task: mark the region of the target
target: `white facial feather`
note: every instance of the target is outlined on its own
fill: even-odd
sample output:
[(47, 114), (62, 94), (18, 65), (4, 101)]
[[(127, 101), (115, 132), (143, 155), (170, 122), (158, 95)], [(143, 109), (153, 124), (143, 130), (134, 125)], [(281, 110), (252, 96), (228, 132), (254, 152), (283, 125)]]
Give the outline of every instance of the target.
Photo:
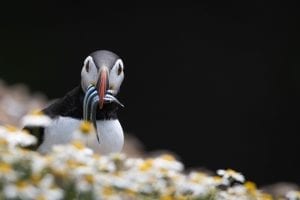
[(92, 85), (96, 85), (97, 81), (99, 76), (97, 68), (94, 62), (92, 57), (90, 56), (89, 56), (85, 59), (84, 64), (81, 73), (81, 85), (83, 90), (86, 91), (89, 85), (94, 84)]
[[(89, 85), (94, 84), (92, 85), (96, 85), (99, 78), (99, 72), (96, 66), (92, 57), (90, 56), (89, 56), (85, 59), (84, 64), (81, 73), (81, 85), (84, 91), (86, 91)], [(113, 95), (117, 94), (123, 81), (124, 77), (124, 65), (122, 60), (121, 59), (117, 59), (115, 63), (109, 73), (109, 90)]]
[(118, 93), (118, 92), (123, 81), (124, 77), (124, 67), (123, 63), (121, 59), (118, 59), (115, 63), (110, 72), (109, 77), (109, 87), (114, 96), (115, 95)]

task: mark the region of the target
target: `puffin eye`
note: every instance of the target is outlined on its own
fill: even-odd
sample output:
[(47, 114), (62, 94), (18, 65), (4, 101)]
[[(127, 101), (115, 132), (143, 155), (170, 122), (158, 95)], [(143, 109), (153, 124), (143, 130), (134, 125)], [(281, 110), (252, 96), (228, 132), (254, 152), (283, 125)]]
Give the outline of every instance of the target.
[(121, 64), (119, 64), (118, 69), (117, 75), (118, 74), (119, 76), (122, 72), (122, 68)]
[(87, 72), (89, 72), (89, 62), (88, 60), (85, 67)]

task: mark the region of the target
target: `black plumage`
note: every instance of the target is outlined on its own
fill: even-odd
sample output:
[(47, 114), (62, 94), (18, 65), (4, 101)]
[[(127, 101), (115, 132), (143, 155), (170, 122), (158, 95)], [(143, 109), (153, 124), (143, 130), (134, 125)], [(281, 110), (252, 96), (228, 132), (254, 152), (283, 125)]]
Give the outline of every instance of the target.
[[(65, 95), (65, 96), (55, 101), (49, 106), (42, 110), (44, 114), (55, 120), (61, 117), (67, 117), (78, 120), (87, 119), (92, 121), (97, 131), (97, 127), (96, 120), (117, 120), (117, 111), (119, 107), (123, 105), (114, 97), (112, 92), (107, 90), (114, 90), (115, 94), (118, 92), (119, 86), (115, 89), (109, 89), (109, 79), (108, 75), (115, 65), (119, 68), (117, 73), (116, 69), (111, 72), (118, 76), (120, 76), (123, 71), (123, 65), (118, 55), (106, 50), (100, 50), (92, 53), (85, 59), (81, 74), (81, 85), (76, 87)], [(26, 126), (24, 128), (37, 137), (38, 141), (36, 145), (29, 148), (36, 149), (44, 142), (45, 128), (47, 131), (47, 127), (32, 127)], [(91, 99), (90, 93), (86, 93), (87, 88), (91, 85), (95, 85), (92, 83), (97, 83), (95, 86), (93, 95), (98, 94), (98, 108), (96, 104), (97, 99)], [(117, 85), (122, 82), (123, 76), (115, 79), (120, 82)], [(93, 111), (88, 114), (86, 110), (91, 108), (93, 105)], [(98, 134), (96, 134), (98, 141), (99, 142)], [(58, 135), (57, 137), (64, 136), (62, 135)], [(114, 85), (114, 81), (110, 84)], [(93, 103), (89, 100), (95, 101)], [(87, 103), (87, 98), (89, 102)], [(122, 137), (120, 137), (121, 141)], [(85, 114), (84, 112), (85, 107)]]
[[(69, 117), (82, 120), (83, 116), (83, 105), (84, 93), (80, 86), (78, 86), (66, 94), (63, 98), (57, 100), (52, 104), (43, 110), (43, 113), (53, 118), (60, 116)], [(99, 120), (117, 119), (117, 111), (119, 107), (120, 106), (113, 102), (108, 104), (107, 105), (106, 103), (101, 111), (98, 107), (97, 112), (96, 119)]]
[[(68, 117), (80, 120), (82, 120), (83, 116), (83, 105), (84, 93), (81, 87), (79, 85), (66, 94), (63, 98), (57, 100), (47, 107), (41, 111), (47, 115), (51, 118), (54, 119), (58, 117)], [(98, 107), (97, 111), (96, 118), (98, 120), (102, 120), (117, 119), (117, 112), (119, 105), (113, 102), (111, 103), (105, 104), (101, 111)], [(37, 138), (37, 144), (27, 147), (28, 149), (35, 150), (43, 143), (44, 139), (44, 135), (45, 127), (37, 127), (25, 126), (23, 129), (29, 132)]]

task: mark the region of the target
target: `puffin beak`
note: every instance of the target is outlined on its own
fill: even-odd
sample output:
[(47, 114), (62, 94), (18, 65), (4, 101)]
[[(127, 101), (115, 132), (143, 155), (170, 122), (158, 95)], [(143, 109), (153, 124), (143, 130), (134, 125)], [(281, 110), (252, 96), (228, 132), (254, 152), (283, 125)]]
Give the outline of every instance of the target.
[(100, 73), (98, 82), (97, 87), (99, 98), (99, 108), (102, 109), (105, 101), (104, 96), (105, 98), (106, 92), (107, 91), (109, 86), (108, 73), (108, 69), (106, 67), (102, 67), (100, 70)]

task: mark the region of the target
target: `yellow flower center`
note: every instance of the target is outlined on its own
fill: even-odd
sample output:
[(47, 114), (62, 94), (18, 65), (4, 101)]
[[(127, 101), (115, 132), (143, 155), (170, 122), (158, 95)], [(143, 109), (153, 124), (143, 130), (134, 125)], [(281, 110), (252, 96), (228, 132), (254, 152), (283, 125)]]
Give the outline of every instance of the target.
[(89, 184), (93, 184), (94, 182), (94, 177), (91, 175), (86, 175), (84, 177), (85, 179)]
[(70, 160), (66, 160), (68, 161), (66, 162), (70, 168), (77, 168), (81, 166), (83, 166), (83, 164), (79, 162), (76, 161), (76, 160), (68, 159)]
[(273, 200), (273, 198), (270, 194), (262, 193), (261, 198), (258, 199), (265, 200)]
[(100, 155), (98, 154), (93, 154), (92, 157), (97, 160), (100, 159)]
[(31, 115), (36, 115), (41, 116), (39, 115), (44, 115), (44, 114), (41, 110), (37, 109), (35, 109), (31, 111), (30, 114)]
[(82, 142), (78, 140), (74, 140), (72, 143), (72, 145), (76, 148), (80, 150), (84, 149), (85, 147)]
[(170, 195), (164, 195), (160, 197), (160, 200), (173, 200), (174, 198)]
[(236, 173), (237, 175), (237, 172), (231, 169), (227, 169), (226, 172), (231, 176), (235, 175)]
[(179, 200), (188, 200), (191, 199), (187, 196), (180, 195), (176, 195), (176, 198), (174, 199)]
[(172, 155), (166, 154), (164, 156), (163, 154), (161, 158), (168, 161), (174, 161), (175, 159)]
[(213, 176), (213, 178), (216, 183), (220, 183), (222, 180), (222, 178), (218, 176)]
[(124, 191), (126, 195), (133, 197), (136, 195), (136, 192), (131, 189), (125, 189), (125, 191)]
[(244, 186), (250, 194), (255, 194), (255, 193), (257, 189), (256, 184), (254, 182), (248, 181), (244, 184)]
[(38, 174), (34, 174), (31, 176), (31, 180), (34, 184), (38, 184), (40, 182), (41, 178), (42, 177)]
[(111, 196), (113, 193), (113, 188), (108, 186), (104, 187), (102, 192), (104, 196)]
[(144, 161), (139, 167), (140, 170), (143, 171), (148, 171), (153, 165), (153, 159), (148, 159)]
[(54, 171), (53, 169), (53, 174), (58, 177), (60, 178), (64, 178), (68, 176), (66, 175), (68, 175), (66, 170), (64, 169), (55, 169)]
[(47, 198), (45, 196), (41, 195), (40, 195), (35, 199), (40, 200), (45, 200)]
[(90, 122), (86, 121), (83, 121), (80, 125), (80, 129), (82, 133), (86, 134), (90, 134), (92, 132), (93, 126)]
[(0, 146), (6, 146), (8, 143), (8, 141), (4, 140), (6, 139), (0, 138)]
[(29, 184), (27, 182), (23, 181), (18, 181), (16, 184), (16, 186), (20, 189), (22, 189), (26, 188)]
[(199, 182), (203, 181), (203, 179), (207, 176), (205, 174), (200, 172), (196, 172), (194, 176), (194, 178), (193, 176), (191, 180), (196, 183), (201, 183)]
[(16, 132), (18, 130), (15, 126), (9, 125), (5, 125), (7, 131), (10, 132)]
[(11, 171), (12, 170), (11, 166), (5, 163), (0, 163), (0, 172), (3, 173), (7, 173)]

